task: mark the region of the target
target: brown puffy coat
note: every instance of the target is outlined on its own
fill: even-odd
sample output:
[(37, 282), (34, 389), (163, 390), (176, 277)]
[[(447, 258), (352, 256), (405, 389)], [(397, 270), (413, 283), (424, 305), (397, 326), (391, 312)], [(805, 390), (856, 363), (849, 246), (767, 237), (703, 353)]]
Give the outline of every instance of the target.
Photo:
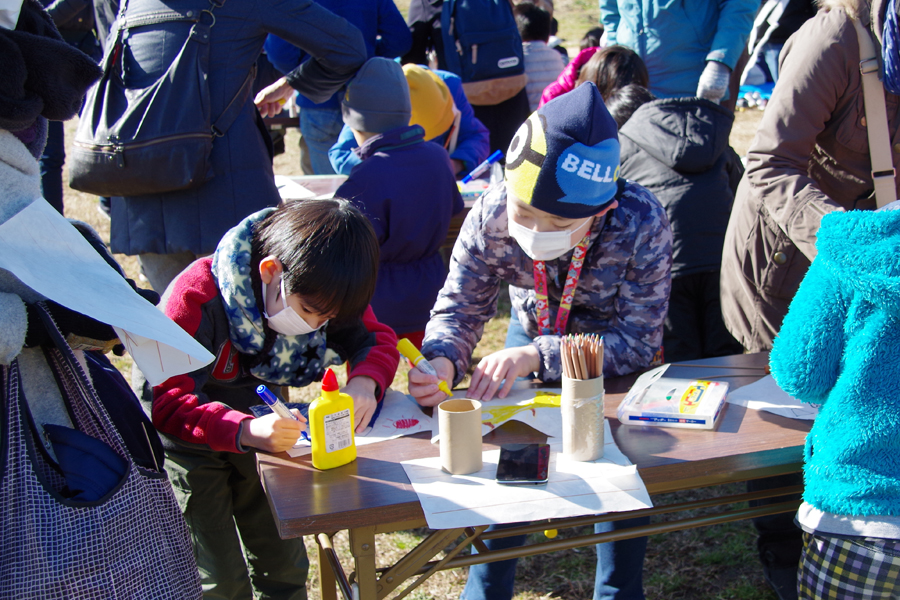
[[(836, 210), (871, 209), (875, 206), (860, 72), (858, 38), (850, 16), (858, 17), (874, 34), (876, 48), (881, 49), (881, 36), (886, 0), (834, 0), (823, 2), (823, 9), (788, 40), (781, 55), (780, 77), (748, 153), (747, 169), (739, 185), (724, 244), (721, 278), (722, 311), (727, 327), (749, 352), (770, 349), (791, 301), (815, 254), (816, 235), (823, 215)], [(885, 92), (894, 166), (900, 165), (899, 97)]]

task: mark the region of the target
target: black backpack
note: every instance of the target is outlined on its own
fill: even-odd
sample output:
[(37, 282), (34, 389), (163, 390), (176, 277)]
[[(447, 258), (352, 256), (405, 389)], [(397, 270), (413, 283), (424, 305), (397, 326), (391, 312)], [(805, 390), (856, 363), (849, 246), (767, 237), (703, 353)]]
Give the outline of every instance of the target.
[[(255, 75), (255, 68), (250, 71), (242, 85), (218, 118), (213, 123), (210, 112), (210, 97), (207, 79), (209, 59), (210, 31), (215, 22), (214, 9), (223, 5), (225, 0), (212, 0), (207, 10), (132, 12), (123, 4), (115, 24), (116, 32), (108, 41), (102, 65), (103, 75), (88, 92), (68, 161), (70, 186), (75, 189), (102, 196), (135, 196), (167, 192), (198, 187), (214, 176), (210, 158), (214, 139), (225, 134), (238, 115), (250, 93)], [(143, 89), (127, 89), (122, 77), (123, 34), (131, 28), (176, 21), (194, 22), (181, 50), (167, 70), (155, 83)]]

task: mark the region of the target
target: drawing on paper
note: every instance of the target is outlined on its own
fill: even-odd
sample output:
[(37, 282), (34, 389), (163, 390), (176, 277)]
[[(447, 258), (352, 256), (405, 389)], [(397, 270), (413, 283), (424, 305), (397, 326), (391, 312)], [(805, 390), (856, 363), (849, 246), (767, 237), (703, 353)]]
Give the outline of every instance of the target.
[(530, 411), (532, 416), (536, 416), (536, 409), (553, 407), (560, 408), (561, 395), (540, 391), (538, 391), (533, 398), (529, 398), (521, 401), (513, 405), (497, 406), (492, 406), (488, 403), (483, 404), (482, 408), (483, 424), (493, 429), (518, 415), (523, 412)]

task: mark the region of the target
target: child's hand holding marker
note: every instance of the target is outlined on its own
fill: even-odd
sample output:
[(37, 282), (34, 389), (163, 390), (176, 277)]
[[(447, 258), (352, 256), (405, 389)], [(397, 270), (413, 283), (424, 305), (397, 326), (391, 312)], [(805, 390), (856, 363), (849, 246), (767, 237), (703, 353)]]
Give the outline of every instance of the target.
[(453, 381), (454, 367), (451, 361), (443, 357), (437, 357), (430, 361), (426, 360), (415, 346), (408, 339), (404, 338), (398, 341), (398, 349), (402, 355), (408, 359), (414, 367), (409, 372), (408, 376), (409, 382), (408, 386), (409, 392), (421, 406), (435, 406), (453, 394), (447, 381)]
[(257, 394), (272, 408), (273, 412), (264, 416), (252, 419), (245, 423), (241, 433), (241, 445), (248, 446), (271, 452), (283, 452), (294, 446), (299, 438), (309, 439), (306, 429), (306, 420), (297, 409), (289, 410), (283, 402), (263, 384), (257, 387)]

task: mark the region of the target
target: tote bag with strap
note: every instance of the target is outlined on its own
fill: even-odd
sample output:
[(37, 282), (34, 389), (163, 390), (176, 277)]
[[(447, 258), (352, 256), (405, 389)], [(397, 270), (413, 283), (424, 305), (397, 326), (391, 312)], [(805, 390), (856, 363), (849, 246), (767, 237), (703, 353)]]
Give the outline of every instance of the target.
[[(88, 91), (68, 161), (70, 186), (77, 190), (102, 196), (134, 196), (162, 193), (198, 187), (213, 177), (211, 155), (214, 139), (224, 135), (239, 114), (250, 93), (255, 74), (255, 67), (249, 71), (242, 85), (214, 123), (211, 118), (208, 78), (210, 32), (215, 22), (214, 9), (223, 5), (225, 0), (218, 0), (205, 10), (157, 10), (146, 12), (128, 10), (124, 2), (117, 21), (115, 38), (111, 37), (102, 63), (103, 75)], [(128, 30), (168, 22), (193, 22), (182, 48), (168, 68), (151, 86), (139, 89), (128, 89), (123, 80), (123, 38)]]
[[(40, 441), (25, 398), (18, 361), (0, 369), (3, 405), (0, 479), (0, 598), (55, 600), (162, 599), (192, 599), (201, 597), (199, 577), (192, 551), (189, 533), (165, 472), (137, 466), (81, 366), (47, 312), (41, 309), (41, 315), (56, 347), (46, 351), (47, 362), (54, 372), (74, 426), (65, 436), (66, 447), (55, 447), (58, 459), (63, 452), (97, 450), (91, 458), (112, 466), (105, 470), (106, 479), (95, 482), (99, 491), (81, 483), (91, 472), (51, 458)], [(58, 441), (61, 427), (47, 428), (47, 436)]]

